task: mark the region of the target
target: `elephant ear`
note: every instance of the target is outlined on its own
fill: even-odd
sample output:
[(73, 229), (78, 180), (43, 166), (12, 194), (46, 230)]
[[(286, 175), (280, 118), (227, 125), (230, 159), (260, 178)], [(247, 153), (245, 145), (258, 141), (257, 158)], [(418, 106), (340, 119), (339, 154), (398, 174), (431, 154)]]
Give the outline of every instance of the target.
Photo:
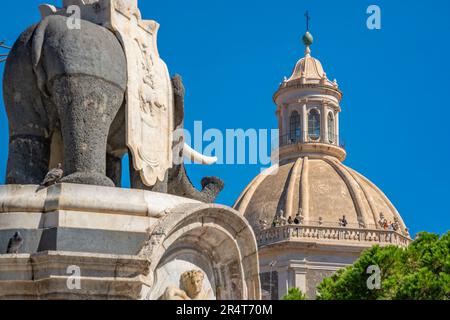
[(184, 106), (185, 88), (183, 84), (182, 77), (177, 74), (172, 77), (172, 83), (174, 94), (174, 129), (183, 129), (184, 125)]
[(183, 163), (184, 137), (184, 103), (185, 89), (180, 75), (177, 74), (171, 78), (174, 99), (173, 124), (173, 130), (174, 128), (173, 136), (172, 151), (173, 155), (172, 158), (174, 166), (173, 169), (169, 170), (169, 175), (171, 175), (179, 170), (179, 166)]
[(45, 72), (41, 62), (43, 46), (44, 45), (45, 37), (49, 19), (47, 17), (42, 20), (37, 26), (34, 33), (32, 41), (32, 45), (31, 56), (33, 70), (35, 73), (37, 81), (37, 85), (40, 91), (45, 97), (49, 97), (49, 94), (46, 88), (47, 78), (46, 72)]

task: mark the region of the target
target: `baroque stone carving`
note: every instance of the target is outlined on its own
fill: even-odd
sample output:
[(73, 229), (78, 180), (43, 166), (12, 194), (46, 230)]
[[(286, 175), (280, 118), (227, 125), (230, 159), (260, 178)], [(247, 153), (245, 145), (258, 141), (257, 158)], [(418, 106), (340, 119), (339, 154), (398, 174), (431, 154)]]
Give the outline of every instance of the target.
[[(41, 5), (39, 9), (42, 17), (40, 22), (27, 28), (16, 41), (5, 64), (4, 83), (4, 97), (10, 130), (9, 152), (6, 179), (6, 184), (40, 184), (49, 170), (61, 162), (65, 174), (60, 182), (114, 187), (121, 187), (123, 156), (128, 153), (130, 164), (130, 183), (132, 188), (174, 194), (209, 203), (213, 202), (225, 185), (217, 177), (208, 177), (202, 180), (202, 191), (197, 190), (188, 178), (182, 159), (187, 157), (198, 163), (213, 164), (217, 158), (204, 156), (189, 147), (182, 136), (174, 141), (175, 132), (180, 132), (184, 126), (184, 88), (181, 77), (177, 75), (170, 79), (168, 70), (157, 49), (157, 32), (160, 24), (152, 20), (143, 20), (137, 5), (138, 0), (63, 0), (61, 8), (50, 5)], [(77, 6), (80, 17), (74, 16), (73, 5)], [(159, 212), (150, 215), (163, 216)]]
[[(133, 156), (133, 163), (135, 170), (139, 172), (142, 179), (146, 186), (153, 186), (159, 181), (164, 181), (167, 170), (172, 167), (173, 113), (173, 93), (171, 81), (167, 66), (159, 55), (157, 47), (157, 33), (160, 25), (152, 20), (142, 20), (140, 11), (137, 4), (137, 0), (94, 0), (88, 1), (68, 0), (63, 3), (67, 6), (73, 4), (80, 6), (82, 18), (101, 24), (114, 32), (123, 46), (127, 63), (127, 90), (125, 94), (126, 134), (126, 143)], [(98, 6), (97, 12), (92, 11), (93, 5)], [(152, 137), (151, 143), (148, 142), (148, 137)], [(104, 15), (96, 13), (104, 11)]]
[[(126, 136), (127, 144), (133, 155), (134, 167), (140, 174), (145, 184), (150, 186), (159, 181), (163, 181), (167, 170), (172, 167), (172, 156), (173, 98), (172, 85), (167, 67), (159, 56), (156, 43), (157, 33), (159, 26), (154, 20), (141, 20), (139, 10), (137, 6), (137, 1), (115, 1), (110, 3), (113, 7), (111, 17), (111, 26), (118, 36), (124, 48), (127, 61), (127, 73), (128, 77), (126, 99), (126, 121), (127, 127)], [(153, 137), (152, 143), (144, 143), (148, 137)]]
[(199, 270), (191, 270), (183, 273), (180, 278), (180, 288), (172, 286), (167, 287), (166, 291), (159, 300), (210, 300), (211, 296), (211, 291), (205, 292), (203, 290), (203, 281), (205, 276), (203, 272)]

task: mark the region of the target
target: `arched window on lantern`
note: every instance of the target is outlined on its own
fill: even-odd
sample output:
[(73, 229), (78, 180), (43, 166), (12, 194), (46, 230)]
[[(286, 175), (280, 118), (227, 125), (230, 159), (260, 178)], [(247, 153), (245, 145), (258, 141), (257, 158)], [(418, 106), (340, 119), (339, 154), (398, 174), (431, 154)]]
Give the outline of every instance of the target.
[(290, 116), (290, 117), (289, 138), (290, 142), (294, 143), (298, 142), (301, 136), (301, 132), (300, 117), (299, 113), (297, 111), (293, 111)]
[(320, 137), (320, 130), (321, 132), (320, 123), (320, 116), (319, 112), (315, 109), (313, 109), (309, 112), (308, 121), (308, 134), (310, 139), (314, 140), (318, 140)]
[(328, 123), (328, 137), (329, 143), (334, 143), (336, 142), (335, 127), (334, 116), (332, 112), (329, 112), (327, 121)]

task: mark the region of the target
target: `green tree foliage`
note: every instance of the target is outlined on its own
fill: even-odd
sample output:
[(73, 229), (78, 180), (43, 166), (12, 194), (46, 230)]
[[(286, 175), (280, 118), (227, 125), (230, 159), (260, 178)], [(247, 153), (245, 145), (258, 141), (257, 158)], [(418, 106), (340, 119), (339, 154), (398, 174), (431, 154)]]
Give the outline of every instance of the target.
[(289, 288), (288, 294), (283, 297), (282, 300), (305, 300), (307, 299), (306, 296), (300, 289), (296, 288), (291, 288), (290, 290)]
[[(450, 300), (450, 231), (440, 238), (437, 234), (420, 233), (416, 239), (408, 248), (400, 248), (395, 246), (381, 247), (375, 246), (363, 252), (360, 258), (352, 265), (339, 271), (331, 277), (325, 279), (318, 287), (318, 299), (327, 300), (384, 300), (388, 299), (397, 300), (401, 299), (410, 300)], [(381, 272), (380, 288), (370, 290), (367, 283), (372, 274), (366, 272), (370, 266), (378, 266)]]

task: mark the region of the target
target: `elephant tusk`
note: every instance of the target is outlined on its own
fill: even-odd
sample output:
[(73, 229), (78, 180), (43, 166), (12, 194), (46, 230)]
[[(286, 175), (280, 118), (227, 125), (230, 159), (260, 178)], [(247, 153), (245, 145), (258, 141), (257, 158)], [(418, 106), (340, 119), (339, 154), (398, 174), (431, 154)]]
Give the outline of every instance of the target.
[(211, 165), (217, 162), (218, 161), (218, 157), (209, 157), (202, 154), (198, 152), (193, 149), (188, 145), (185, 142), (184, 147), (184, 157), (194, 163), (207, 165)]

